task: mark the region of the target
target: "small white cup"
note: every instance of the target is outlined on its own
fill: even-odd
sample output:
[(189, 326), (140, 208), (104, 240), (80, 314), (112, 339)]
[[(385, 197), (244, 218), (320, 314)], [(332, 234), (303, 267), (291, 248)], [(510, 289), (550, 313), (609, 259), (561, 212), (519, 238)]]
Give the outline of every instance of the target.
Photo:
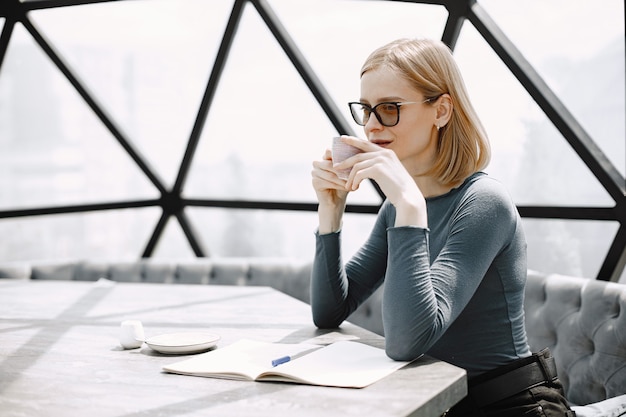
[[(332, 146), (332, 156), (333, 166), (342, 162), (348, 158), (362, 152), (362, 150), (351, 145), (349, 145), (343, 142), (340, 137), (333, 137)], [(341, 179), (346, 180), (350, 173), (351, 169), (344, 169), (342, 170), (336, 170), (337, 176)]]
[(133, 349), (141, 347), (143, 343), (144, 338), (144, 331), (143, 326), (141, 321), (137, 320), (126, 320), (121, 323), (119, 335), (119, 341), (121, 346), (125, 349)]

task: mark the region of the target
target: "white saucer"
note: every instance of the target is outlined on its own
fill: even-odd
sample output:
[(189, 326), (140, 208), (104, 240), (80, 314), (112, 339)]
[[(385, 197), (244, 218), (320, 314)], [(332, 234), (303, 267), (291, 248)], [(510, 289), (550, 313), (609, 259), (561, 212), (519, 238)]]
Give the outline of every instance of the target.
[(174, 333), (164, 334), (148, 338), (145, 342), (150, 348), (158, 352), (168, 354), (187, 354), (203, 352), (215, 347), (220, 339), (219, 335), (209, 333), (193, 332)]

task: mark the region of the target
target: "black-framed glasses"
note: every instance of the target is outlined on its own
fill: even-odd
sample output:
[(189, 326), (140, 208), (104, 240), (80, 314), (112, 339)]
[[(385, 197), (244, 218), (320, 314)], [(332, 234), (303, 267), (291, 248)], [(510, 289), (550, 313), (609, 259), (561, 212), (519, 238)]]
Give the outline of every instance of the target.
[(397, 125), (399, 123), (400, 115), (400, 107), (404, 105), (417, 104), (422, 104), (433, 100), (436, 98), (429, 98), (419, 102), (382, 102), (372, 107), (367, 104), (359, 102), (352, 102), (348, 103), (353, 118), (356, 123), (361, 126), (365, 126), (367, 123), (372, 113), (383, 126), (390, 127)]

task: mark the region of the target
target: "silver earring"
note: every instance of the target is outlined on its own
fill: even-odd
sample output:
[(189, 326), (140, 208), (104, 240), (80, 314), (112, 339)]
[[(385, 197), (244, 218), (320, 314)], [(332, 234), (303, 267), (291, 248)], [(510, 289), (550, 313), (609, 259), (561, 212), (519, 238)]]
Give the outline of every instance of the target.
[(437, 131), (441, 130), (440, 129), (440, 128), (439, 124), (436, 125)]

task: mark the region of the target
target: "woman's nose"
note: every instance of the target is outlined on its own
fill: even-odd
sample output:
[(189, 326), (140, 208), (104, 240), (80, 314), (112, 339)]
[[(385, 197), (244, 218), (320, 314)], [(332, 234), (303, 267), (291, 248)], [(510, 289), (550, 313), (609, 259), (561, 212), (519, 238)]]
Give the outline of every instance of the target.
[(376, 115), (373, 113), (371, 113), (364, 127), (366, 131), (376, 130), (380, 130), (383, 126)]

